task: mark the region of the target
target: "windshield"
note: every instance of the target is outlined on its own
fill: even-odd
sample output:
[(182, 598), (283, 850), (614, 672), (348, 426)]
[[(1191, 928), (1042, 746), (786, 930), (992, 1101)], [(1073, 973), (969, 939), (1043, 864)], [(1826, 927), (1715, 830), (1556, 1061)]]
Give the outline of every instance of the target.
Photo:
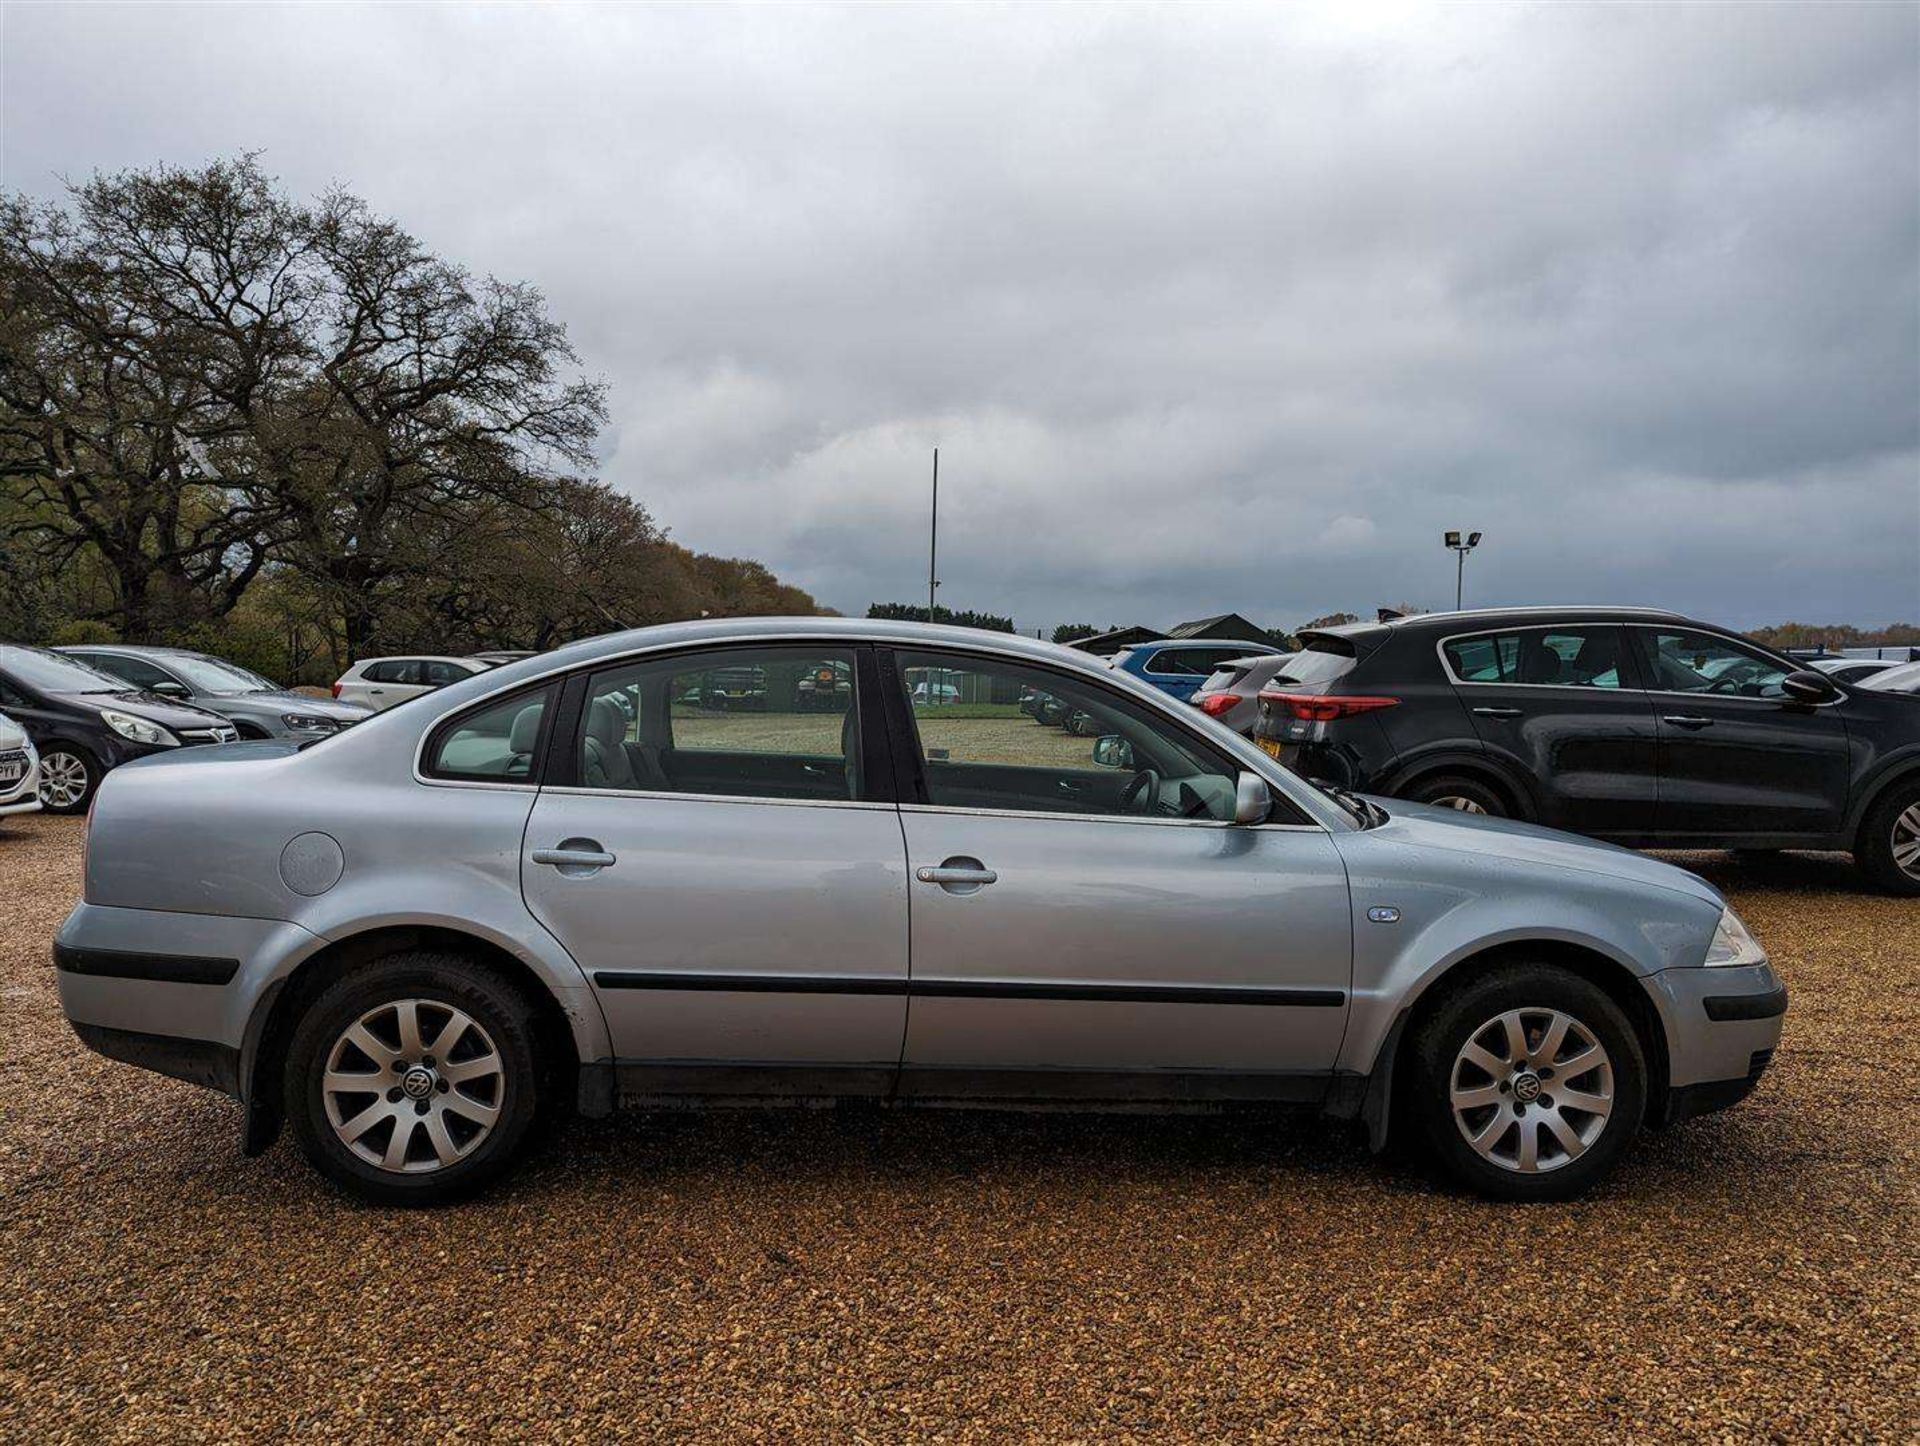
[(166, 655), (165, 665), (186, 680), (196, 693), (215, 694), (229, 694), (262, 691), (278, 691), (276, 685), (261, 677), (237, 666), (214, 659), (183, 654)]
[(27, 686), (51, 692), (68, 693), (119, 693), (131, 690), (127, 682), (72, 659), (36, 648), (0, 644), (0, 667)]

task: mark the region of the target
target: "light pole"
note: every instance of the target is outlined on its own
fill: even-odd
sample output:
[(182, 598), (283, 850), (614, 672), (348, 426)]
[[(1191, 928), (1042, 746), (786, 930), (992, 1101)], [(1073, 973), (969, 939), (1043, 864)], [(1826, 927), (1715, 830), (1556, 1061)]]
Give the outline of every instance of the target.
[(930, 516), (929, 599), (928, 623), (933, 624), (936, 620), (937, 559), (938, 451), (937, 447), (933, 450), (932, 473), (932, 490)]
[(1462, 609), (1464, 565), (1465, 558), (1480, 542), (1483, 534), (1477, 530), (1469, 533), (1463, 542), (1461, 531), (1451, 530), (1444, 534), (1445, 545), (1457, 554), (1456, 582), (1456, 611)]

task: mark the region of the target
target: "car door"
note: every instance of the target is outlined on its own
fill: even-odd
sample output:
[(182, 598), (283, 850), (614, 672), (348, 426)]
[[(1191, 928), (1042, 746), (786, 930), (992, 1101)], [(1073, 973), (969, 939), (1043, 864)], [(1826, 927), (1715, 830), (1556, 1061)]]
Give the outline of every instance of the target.
[[(1317, 1097), (1324, 1090), (1343, 1033), (1351, 964), (1351, 915), (1344, 866), (1323, 828), (1288, 812), (1259, 827), (1231, 824), (1237, 765), (1192, 730), (1106, 684), (1016, 661), (961, 652), (904, 650), (883, 654), (882, 669), (903, 776), (901, 814), (911, 868), (912, 991), (900, 1093), (939, 1096), (1079, 1093), (1131, 1097)], [(1058, 696), (1108, 731), (1093, 739), (1041, 727), (1018, 711), (1022, 687)], [(928, 678), (956, 681), (965, 705), (915, 705)]]
[[(862, 716), (873, 705), (872, 658), (859, 647), (837, 644), (738, 646), (612, 664), (576, 679), (562, 712), (560, 749), (533, 809), (525, 839), (521, 876), (528, 906), (587, 972), (600, 998), (629, 1093), (718, 1093), (791, 1090), (837, 1094), (883, 1093), (893, 1085), (907, 1013), (907, 888), (904, 852), (883, 738)], [(796, 682), (820, 667), (842, 667), (855, 682), (842, 709), (801, 706)], [(741, 712), (706, 680), (746, 668), (765, 676), (762, 706)]]
[(1841, 831), (1847, 805), (1850, 775), (1849, 740), (1839, 710), (1831, 705), (1810, 705), (1788, 698), (1780, 684), (1794, 666), (1753, 646), (1695, 628), (1648, 624), (1632, 628), (1658, 722), (1658, 830), (1670, 838), (1831, 837)]
[(1654, 830), (1658, 796), (1657, 767), (1658, 735), (1653, 706), (1635, 671), (1624, 628), (1614, 623), (1512, 628), (1444, 639), (1440, 651), (1455, 692), (1469, 711), (1480, 745), (1509, 768), (1532, 780), (1541, 824), (1593, 835), (1641, 838)]

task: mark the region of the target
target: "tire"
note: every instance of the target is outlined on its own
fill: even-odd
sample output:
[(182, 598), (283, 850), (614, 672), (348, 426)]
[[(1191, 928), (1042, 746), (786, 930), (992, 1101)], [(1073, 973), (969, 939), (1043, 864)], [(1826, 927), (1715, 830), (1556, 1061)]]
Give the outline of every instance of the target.
[(89, 751), (77, 745), (55, 742), (40, 754), (41, 772), (39, 794), (43, 809), (54, 814), (71, 815), (85, 812), (102, 777), (102, 771), (97, 761)]
[[(1580, 1196), (1612, 1168), (1642, 1123), (1647, 1096), (1646, 1059), (1634, 1028), (1619, 1006), (1594, 984), (1565, 969), (1543, 963), (1502, 966), (1447, 995), (1412, 1035), (1403, 1106), (1416, 1139), (1447, 1181), (1491, 1199), (1520, 1202), (1559, 1201)], [(1521, 1058), (1509, 1044), (1509, 1022), (1517, 1022), (1528, 1054)], [(1601, 1051), (1594, 1065), (1566, 1075), (1566, 1063), (1592, 1058)], [(1569, 1097), (1603, 1104), (1605, 1111), (1575, 1108)], [(1476, 1049), (1494, 1068), (1480, 1068), (1469, 1051)], [(1566, 1021), (1558, 1041), (1550, 1037)]]
[(1890, 893), (1906, 896), (1920, 895), (1920, 779), (1907, 779), (1893, 785), (1873, 803), (1862, 822), (1855, 849), (1856, 864), (1876, 885)]
[[(390, 955), (331, 984), (302, 1013), (289, 1045), (282, 1079), (287, 1115), (303, 1151), (319, 1173), (361, 1200), (383, 1205), (432, 1206), (469, 1196), (501, 1176), (519, 1156), (540, 1107), (540, 1062), (532, 1012), (521, 992), (492, 969), (457, 954), (421, 951)], [(328, 1071), (336, 1079), (366, 1073), (368, 1089), (327, 1089)], [(415, 1022), (412, 1048), (403, 1021), (409, 1005)], [(434, 1058), (431, 1047), (445, 1040), (446, 1057)], [(466, 1021), (451, 1040), (445, 1036), (458, 1017)]]
[(1466, 775), (1436, 775), (1419, 781), (1403, 795), (1411, 801), (1495, 817), (1510, 817), (1513, 811), (1503, 796), (1492, 786)]

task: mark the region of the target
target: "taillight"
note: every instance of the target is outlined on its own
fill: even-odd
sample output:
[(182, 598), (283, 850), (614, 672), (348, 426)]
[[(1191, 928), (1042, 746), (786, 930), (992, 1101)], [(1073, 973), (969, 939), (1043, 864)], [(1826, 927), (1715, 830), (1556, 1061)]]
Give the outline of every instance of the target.
[(1283, 708), (1296, 720), (1312, 722), (1326, 722), (1394, 706), (1401, 700), (1393, 697), (1356, 695), (1315, 695), (1275, 692), (1262, 695), (1262, 700)]
[(340, 681), (335, 681), (331, 686), (331, 692), (333, 697), (337, 699), (340, 695), (342, 690), (342, 685)]
[(1207, 715), (1218, 717), (1231, 710), (1239, 699), (1236, 694), (1225, 692), (1197, 694), (1194, 700)]

